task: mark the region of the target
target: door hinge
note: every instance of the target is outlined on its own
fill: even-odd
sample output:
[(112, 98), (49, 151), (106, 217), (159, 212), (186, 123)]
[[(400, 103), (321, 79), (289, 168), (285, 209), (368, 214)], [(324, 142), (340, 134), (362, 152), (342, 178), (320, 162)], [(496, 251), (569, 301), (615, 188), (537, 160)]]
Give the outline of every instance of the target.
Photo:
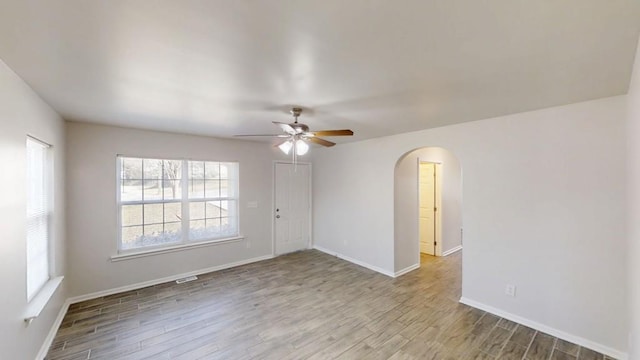
[(438, 211), (437, 210), (437, 207), (434, 207), (434, 212)]

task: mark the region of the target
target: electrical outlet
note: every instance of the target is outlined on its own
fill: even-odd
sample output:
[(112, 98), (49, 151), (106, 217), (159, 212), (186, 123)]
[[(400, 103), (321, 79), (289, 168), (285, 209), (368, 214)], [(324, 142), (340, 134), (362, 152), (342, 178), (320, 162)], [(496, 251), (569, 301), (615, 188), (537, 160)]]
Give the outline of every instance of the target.
[(505, 288), (505, 295), (513, 297), (517, 296), (516, 295), (516, 286), (512, 284), (507, 284)]

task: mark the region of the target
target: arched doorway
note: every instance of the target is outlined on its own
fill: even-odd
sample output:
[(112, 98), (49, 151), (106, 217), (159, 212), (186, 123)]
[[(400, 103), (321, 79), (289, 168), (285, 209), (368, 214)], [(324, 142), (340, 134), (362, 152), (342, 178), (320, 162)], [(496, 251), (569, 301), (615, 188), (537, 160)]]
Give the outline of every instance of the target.
[(449, 150), (438, 147), (424, 147), (409, 151), (401, 156), (396, 163), (394, 175), (394, 261), (396, 274), (401, 274), (415, 269), (420, 266), (420, 175), (420, 164), (437, 164), (437, 168), (440, 173), (438, 177), (439, 185), (440, 199), (437, 211), (439, 220), (435, 226), (436, 240), (440, 243), (435, 248), (433, 254), (437, 256), (446, 256), (456, 252), (462, 248), (462, 170), (458, 158)]

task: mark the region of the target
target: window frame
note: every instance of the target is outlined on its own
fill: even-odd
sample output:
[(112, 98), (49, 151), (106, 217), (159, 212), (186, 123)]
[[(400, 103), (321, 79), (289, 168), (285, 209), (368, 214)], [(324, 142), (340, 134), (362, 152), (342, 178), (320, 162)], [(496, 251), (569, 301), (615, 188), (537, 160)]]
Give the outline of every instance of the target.
[[(29, 142), (36, 144), (42, 147), (43, 156), (42, 171), (42, 186), (43, 196), (42, 196), (45, 220), (46, 242), (46, 279), (34, 289), (30, 289), (29, 278), (29, 269), (33, 267), (31, 263), (28, 249), (30, 244), (29, 239), (29, 185), (26, 183), (27, 189), (26, 195), (27, 199), (26, 219), (27, 225), (25, 240), (26, 246), (26, 284), (25, 288), (27, 303), (31, 303), (35, 301), (53, 277), (52, 264), (52, 247), (53, 235), (52, 226), (54, 219), (54, 214), (53, 193), (54, 187), (53, 180), (53, 159), (53, 146), (33, 136), (27, 135), (25, 144), (27, 153), (29, 148)], [(27, 154), (26, 173), (25, 183), (30, 181), (29, 170), (30, 166)]]
[[(123, 256), (170, 251), (181, 248), (199, 246), (210, 243), (220, 243), (241, 238), (240, 232), (239, 197), (239, 180), (240, 166), (239, 161), (205, 160), (186, 158), (147, 157), (118, 154), (116, 158), (116, 199), (117, 221), (117, 253)], [(135, 247), (123, 249), (123, 242), (122, 207), (128, 205), (136, 205), (162, 204), (175, 203), (181, 204), (181, 227), (179, 241), (169, 242), (163, 244)], [(180, 199), (164, 199), (144, 200), (144, 194), (142, 200), (122, 200), (122, 158), (128, 158), (145, 160), (180, 161), (181, 165), (180, 189), (181, 193)], [(192, 240), (190, 236), (190, 212), (189, 205), (194, 202), (223, 201), (235, 202), (234, 227), (235, 231), (232, 233)], [(223, 164), (233, 164), (234, 180), (233, 196), (206, 198), (189, 198), (189, 162), (205, 162)], [(141, 225), (144, 226), (144, 214)], [(231, 174), (226, 178), (231, 179)]]

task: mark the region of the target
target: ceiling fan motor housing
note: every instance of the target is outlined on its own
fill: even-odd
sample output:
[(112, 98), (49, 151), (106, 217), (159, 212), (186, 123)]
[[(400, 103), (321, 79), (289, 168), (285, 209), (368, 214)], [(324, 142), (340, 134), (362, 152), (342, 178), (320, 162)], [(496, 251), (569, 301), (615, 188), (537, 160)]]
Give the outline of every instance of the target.
[(309, 131), (309, 127), (305, 124), (299, 123), (294, 123), (290, 126), (293, 127), (298, 134), (302, 133), (307, 132)]
[(298, 117), (299, 117), (303, 110), (302, 108), (295, 107), (291, 109), (290, 112), (296, 119), (296, 121)]
[(298, 123), (298, 118), (302, 112), (304, 110), (301, 108), (295, 107), (290, 110), (290, 113), (294, 116), (295, 120), (294, 123), (290, 124), (291, 127), (295, 130), (296, 134), (299, 134), (304, 133), (309, 131), (309, 127), (305, 124), (301, 123)]

